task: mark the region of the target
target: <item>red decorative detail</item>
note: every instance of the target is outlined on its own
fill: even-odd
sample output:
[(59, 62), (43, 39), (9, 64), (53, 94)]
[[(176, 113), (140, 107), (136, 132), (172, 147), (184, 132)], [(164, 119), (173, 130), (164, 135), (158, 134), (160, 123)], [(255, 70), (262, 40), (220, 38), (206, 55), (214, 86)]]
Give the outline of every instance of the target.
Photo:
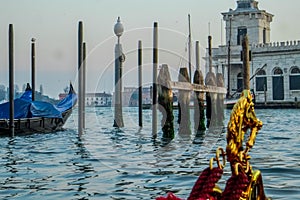
[(243, 191), (245, 191), (249, 183), (249, 181), (247, 175), (242, 171), (240, 171), (238, 175), (232, 175), (228, 180), (224, 191), (222, 194), (222, 200), (239, 200), (241, 196)]
[[(224, 191), (222, 195), (216, 196), (213, 191), (213, 189), (218, 181), (219, 181), (223, 173), (223, 169), (216, 167), (212, 169), (207, 168), (202, 172), (194, 185), (192, 190), (187, 200), (239, 200), (241, 196), (243, 191), (245, 191), (248, 185), (249, 185), (249, 181), (247, 175), (241, 170), (238, 175), (232, 175), (228, 180)], [(184, 200), (176, 196), (172, 192), (168, 192), (167, 197), (157, 197), (156, 200)]]
[(223, 170), (217, 167), (216, 167), (211, 170), (210, 168), (206, 168), (200, 175), (193, 188), (187, 200), (192, 200), (213, 199), (211, 200), (215, 199), (213, 193), (213, 187), (214, 189), (216, 183), (219, 181), (222, 176), (223, 172)]
[(182, 199), (177, 197), (171, 192), (170, 191), (167, 195), (167, 197), (157, 197), (156, 200), (184, 200)]

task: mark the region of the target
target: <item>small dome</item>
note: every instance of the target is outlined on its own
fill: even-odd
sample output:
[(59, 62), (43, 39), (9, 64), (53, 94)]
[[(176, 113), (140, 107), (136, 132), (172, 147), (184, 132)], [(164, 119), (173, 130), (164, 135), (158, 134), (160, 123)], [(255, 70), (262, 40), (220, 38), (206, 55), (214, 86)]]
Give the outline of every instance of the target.
[(237, 6), (236, 10), (258, 10), (258, 2), (254, 0), (238, 0), (237, 2)]

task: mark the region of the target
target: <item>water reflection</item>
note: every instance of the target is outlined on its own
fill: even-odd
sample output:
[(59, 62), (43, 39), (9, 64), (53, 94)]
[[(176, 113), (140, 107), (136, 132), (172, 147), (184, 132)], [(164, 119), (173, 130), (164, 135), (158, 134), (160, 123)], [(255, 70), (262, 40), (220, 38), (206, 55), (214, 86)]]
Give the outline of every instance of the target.
[(74, 194), (74, 197), (81, 197), (78, 199), (88, 199), (89, 194), (86, 191), (88, 185), (90, 181), (89, 179), (93, 178), (93, 175), (95, 171), (89, 159), (90, 159), (90, 154), (87, 150), (84, 145), (84, 141), (80, 138), (77, 138), (77, 141), (75, 141), (76, 148), (75, 153), (75, 158), (71, 160), (72, 163), (75, 168), (74, 172), (76, 175), (76, 179), (70, 182), (69, 181), (69, 185), (73, 185), (78, 187), (77, 192), (79, 192)]
[(5, 148), (6, 149), (6, 153), (4, 158), (2, 158), (6, 160), (5, 168), (8, 169), (6, 170), (12, 174), (12, 175), (11, 179), (18, 171), (16, 167), (18, 158), (14, 155), (13, 150), (15, 142), (16, 141), (12, 138), (9, 138), (8, 142)]

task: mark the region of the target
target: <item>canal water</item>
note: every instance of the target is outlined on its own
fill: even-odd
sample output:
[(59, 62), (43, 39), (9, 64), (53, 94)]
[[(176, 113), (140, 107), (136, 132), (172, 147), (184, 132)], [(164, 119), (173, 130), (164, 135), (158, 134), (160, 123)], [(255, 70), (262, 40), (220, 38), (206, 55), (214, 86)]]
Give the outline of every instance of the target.
[[(162, 142), (160, 132), (157, 139), (153, 140), (151, 134), (151, 110), (144, 110), (143, 116), (144, 120), (144, 126), (141, 130), (138, 126), (137, 108), (123, 108), (125, 128), (120, 131), (113, 129), (113, 108), (89, 108), (87, 112), (86, 131), (82, 138), (78, 140), (76, 127), (77, 119), (77, 109), (65, 125), (66, 131), (48, 134), (36, 134), (24, 136), (18, 136), (14, 138), (0, 137), (0, 199), (85, 199), (126, 199), (130, 200), (139, 199), (153, 199), (170, 191), (182, 198), (187, 198), (200, 172), (209, 166), (209, 160), (214, 154), (217, 147), (226, 147), (226, 134), (223, 128), (207, 131), (205, 135), (199, 136), (194, 134), (188, 135), (181, 135), (177, 133), (174, 140), (168, 144)], [(250, 152), (253, 168), (261, 170), (267, 196), (273, 199), (300, 199), (300, 110), (278, 110), (266, 109), (264, 110), (256, 110), (257, 116), (263, 121), (264, 125), (257, 137), (254, 147)], [(222, 189), (230, 175), (230, 170), (227, 165), (219, 185)], [(228, 121), (230, 111), (226, 110), (225, 127)], [(175, 111), (175, 123), (177, 118), (177, 111)]]

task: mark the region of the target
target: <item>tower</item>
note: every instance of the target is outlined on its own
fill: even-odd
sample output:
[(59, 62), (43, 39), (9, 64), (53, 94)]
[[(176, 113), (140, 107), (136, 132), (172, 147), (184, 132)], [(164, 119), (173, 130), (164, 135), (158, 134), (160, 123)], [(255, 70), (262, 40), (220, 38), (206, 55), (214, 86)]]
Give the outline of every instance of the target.
[(258, 1), (252, 0), (237, 0), (237, 6), (235, 10), (231, 9), (227, 12), (222, 13), (223, 19), (226, 23), (226, 41), (230, 41), (232, 45), (241, 45), (241, 41), (243, 37), (243, 35), (247, 34), (249, 39), (250, 44), (266, 43), (270, 43), (270, 24), (272, 21), (273, 15), (269, 13), (264, 10), (260, 10), (258, 7)]

